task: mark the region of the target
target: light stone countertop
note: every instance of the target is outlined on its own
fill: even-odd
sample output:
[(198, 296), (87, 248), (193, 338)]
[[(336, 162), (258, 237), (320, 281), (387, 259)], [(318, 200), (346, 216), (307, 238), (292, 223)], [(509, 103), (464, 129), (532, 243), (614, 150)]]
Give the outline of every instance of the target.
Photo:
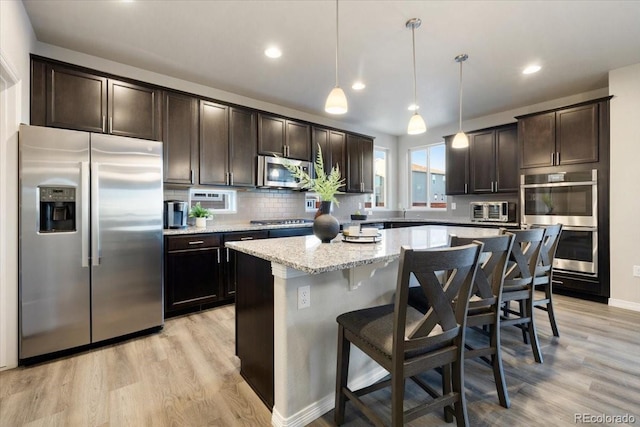
[(338, 235), (332, 242), (324, 244), (315, 236), (306, 236), (236, 242), (228, 242), (225, 246), (241, 252), (311, 274), (347, 269), (361, 265), (393, 260), (399, 257), (401, 246), (406, 245), (416, 249), (432, 248), (446, 245), (448, 241), (448, 235), (453, 234), (463, 237), (485, 237), (499, 234), (499, 229), (495, 228), (463, 227), (434, 225), (381, 230), (381, 241), (377, 243), (351, 243), (342, 241), (342, 234)]
[(313, 223), (311, 222), (306, 223), (288, 224), (269, 225), (251, 224), (248, 222), (241, 223), (230, 223), (222, 224), (216, 223), (208, 224), (206, 228), (200, 228), (193, 226), (189, 226), (184, 229), (163, 229), (163, 235), (180, 235), (204, 233), (238, 232), (241, 231), (258, 231), (274, 229), (293, 228), (312, 227)]
[[(163, 229), (163, 235), (183, 235), (203, 233), (218, 233), (248, 231), (256, 231), (287, 228), (312, 227), (312, 222), (307, 223), (289, 224), (266, 225), (252, 224), (248, 222), (230, 223), (209, 223), (206, 228), (198, 228), (194, 226), (189, 226), (184, 229)], [(356, 223), (364, 224), (375, 223), (395, 222), (418, 223), (425, 223), (423, 222), (467, 225), (471, 225), (476, 227), (491, 226), (518, 227), (519, 223), (505, 223), (493, 222), (481, 223), (475, 222), (465, 219), (440, 219), (418, 218), (383, 218), (369, 219), (362, 221), (354, 221), (338, 218), (341, 224)]]

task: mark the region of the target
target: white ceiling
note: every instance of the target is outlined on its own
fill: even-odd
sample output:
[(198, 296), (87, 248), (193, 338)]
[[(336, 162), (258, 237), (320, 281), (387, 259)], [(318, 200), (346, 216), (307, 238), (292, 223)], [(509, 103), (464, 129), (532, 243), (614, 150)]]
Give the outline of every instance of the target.
[[(463, 119), (474, 118), (607, 86), (608, 70), (640, 62), (640, 1), (390, 1), (340, 0), (340, 85), (344, 88), (350, 105), (347, 115), (331, 117), (393, 135), (404, 134), (411, 114), (407, 109), (413, 98), (411, 31), (404, 26), (408, 18), (421, 18), (422, 26), (416, 30), (416, 53), (420, 112), (430, 128), (458, 122), (458, 66), (453, 57), (466, 52), (470, 59), (464, 63)], [(142, 0), (131, 2), (93, 0), (89, 1), (23, 0), (39, 41), (318, 115), (330, 116), (323, 111), (325, 99), (335, 82), (335, 2), (331, 0), (160, 1)], [(278, 60), (267, 59), (262, 52), (271, 43), (279, 45), (284, 55)], [(526, 76), (520, 70), (533, 61), (544, 67), (539, 73)], [(357, 93), (349, 87), (358, 78), (368, 84), (365, 90)]]

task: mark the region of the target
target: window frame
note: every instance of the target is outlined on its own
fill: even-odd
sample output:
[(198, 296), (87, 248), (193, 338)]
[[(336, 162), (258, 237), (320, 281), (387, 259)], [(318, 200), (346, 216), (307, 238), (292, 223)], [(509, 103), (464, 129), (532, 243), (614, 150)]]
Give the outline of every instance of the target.
[[(445, 185), (446, 177), (446, 146), (444, 141), (442, 141), (437, 143), (422, 145), (409, 148), (407, 152), (408, 186), (408, 206), (406, 210), (443, 212), (448, 210), (448, 199), (443, 187), (443, 207), (431, 207), (432, 202), (428, 197), (431, 192), (432, 186), (431, 180), (427, 178), (431, 175), (430, 160), (430, 149), (440, 146), (443, 148), (444, 152), (443, 164), (444, 168), (443, 179), (443, 185)], [(412, 165), (412, 153), (418, 151), (426, 151), (426, 165), (427, 169), (425, 173), (428, 175), (425, 181), (427, 188), (425, 191), (427, 196), (426, 199), (426, 206), (414, 206), (414, 202), (413, 198), (414, 194), (413, 189), (414, 181)]]
[[(383, 146), (374, 146), (373, 153), (373, 192), (370, 194), (365, 203), (365, 208), (368, 210), (376, 210), (381, 211), (386, 210), (390, 210), (389, 203), (389, 174), (390, 166), (389, 159), (390, 149)], [(385, 178), (382, 193), (384, 206), (376, 206), (376, 152), (378, 151), (384, 153)]]

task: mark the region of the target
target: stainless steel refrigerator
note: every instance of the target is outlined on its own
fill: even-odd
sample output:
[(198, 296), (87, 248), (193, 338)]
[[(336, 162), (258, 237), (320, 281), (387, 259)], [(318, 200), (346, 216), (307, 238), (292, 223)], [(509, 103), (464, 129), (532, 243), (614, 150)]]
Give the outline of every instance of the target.
[(162, 275), (163, 240), (162, 147), (161, 142), (50, 128), (21, 125), (19, 134), (20, 178), (20, 333), (19, 358), (24, 359), (98, 342), (163, 325), (163, 298)]

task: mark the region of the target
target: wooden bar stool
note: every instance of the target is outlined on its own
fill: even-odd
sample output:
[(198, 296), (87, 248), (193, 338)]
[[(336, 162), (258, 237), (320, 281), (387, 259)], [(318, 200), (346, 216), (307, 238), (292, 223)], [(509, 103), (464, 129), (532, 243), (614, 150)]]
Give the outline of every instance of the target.
[[(345, 405), (348, 399), (376, 426), (386, 425), (381, 417), (361, 400), (361, 396), (391, 385), (391, 426), (398, 426), (444, 407), (446, 413), (456, 416), (457, 426), (468, 426), (468, 420), (464, 390), (464, 342), (468, 303), (483, 243), (478, 242), (460, 247), (418, 251), (404, 246), (401, 251), (394, 304), (352, 311), (338, 316), (338, 347), (335, 412), (335, 423), (340, 426), (344, 421)], [(350, 350), (351, 343), (356, 346), (390, 373), (390, 377), (372, 385), (355, 391), (347, 387)], [(422, 404), (403, 411), (405, 381), (408, 377), (434, 398)], [(408, 290), (411, 277), (415, 278), (426, 295), (429, 306), (427, 313), (423, 314), (408, 305)], [(416, 375), (440, 367), (451, 381), (445, 383), (441, 394)], [(442, 283), (439, 278), (439, 271), (449, 272)]]
[[(508, 232), (501, 236), (472, 239), (460, 237), (454, 235), (450, 235), (450, 246), (459, 246), (468, 244), (475, 240), (483, 243), (483, 248), (478, 269), (475, 278), (467, 315), (467, 326), (489, 337), (487, 346), (473, 348), (465, 344), (464, 358), (469, 359), (480, 358), (492, 367), (495, 382), (500, 404), (506, 408), (510, 407), (510, 401), (508, 395), (502, 362), (500, 338), (500, 307), (499, 303), (502, 292), (507, 262), (513, 245), (514, 235)], [(409, 291), (409, 304), (423, 313), (426, 312), (427, 302), (420, 288), (412, 287)]]
[[(503, 314), (501, 321), (502, 326), (514, 325), (519, 327), (523, 334), (523, 338), (527, 343), (527, 334), (530, 341), (535, 360), (539, 363), (543, 363), (533, 313), (533, 280), (539, 261), (541, 247), (545, 229), (539, 229), (509, 230), (501, 229), (502, 233), (512, 232), (515, 237), (504, 281), (502, 296), (500, 302)], [(518, 302), (519, 309), (514, 309), (509, 305), (513, 301)]]
[(553, 263), (561, 232), (562, 232), (562, 224), (555, 224), (546, 226), (533, 224), (531, 228), (543, 228), (545, 231), (540, 256), (540, 262), (536, 269), (535, 276), (533, 281), (534, 291), (538, 290), (544, 292), (544, 298), (533, 299), (533, 307), (543, 310), (547, 312), (554, 337), (559, 337), (559, 332), (553, 308)]

